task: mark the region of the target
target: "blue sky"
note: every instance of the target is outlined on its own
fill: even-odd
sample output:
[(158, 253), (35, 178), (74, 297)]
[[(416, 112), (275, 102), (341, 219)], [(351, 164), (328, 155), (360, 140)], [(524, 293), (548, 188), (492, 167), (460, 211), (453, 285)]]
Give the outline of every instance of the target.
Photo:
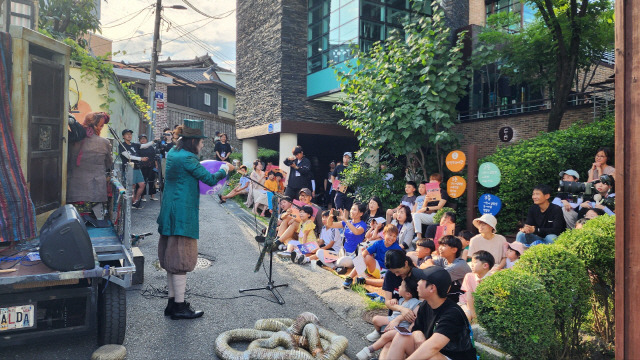
[[(163, 0), (163, 6), (168, 7), (174, 5), (186, 6), (188, 10), (164, 9), (163, 16), (176, 25), (170, 25), (163, 21), (161, 28), (161, 38), (163, 43), (160, 59), (189, 59), (209, 53), (218, 64), (235, 71), (236, 12), (222, 19), (211, 19), (198, 13), (181, 0)], [(113, 51), (126, 51), (126, 55), (120, 54), (114, 56), (114, 60), (132, 62), (149, 61), (151, 56), (152, 38), (154, 19), (155, 0), (101, 0), (101, 13), (102, 35), (114, 41), (113, 46)], [(235, 1), (186, 0), (194, 7), (204, 13), (212, 16), (226, 13), (235, 9)], [(190, 35), (183, 35), (186, 31)]]

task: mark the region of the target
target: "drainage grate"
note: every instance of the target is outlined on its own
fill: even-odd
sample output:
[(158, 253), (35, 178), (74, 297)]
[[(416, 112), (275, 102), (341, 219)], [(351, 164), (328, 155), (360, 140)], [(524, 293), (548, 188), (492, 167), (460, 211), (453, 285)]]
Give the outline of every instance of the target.
[(200, 257), (197, 258), (197, 262), (195, 268), (196, 269), (204, 269), (210, 267), (212, 264), (210, 260)]

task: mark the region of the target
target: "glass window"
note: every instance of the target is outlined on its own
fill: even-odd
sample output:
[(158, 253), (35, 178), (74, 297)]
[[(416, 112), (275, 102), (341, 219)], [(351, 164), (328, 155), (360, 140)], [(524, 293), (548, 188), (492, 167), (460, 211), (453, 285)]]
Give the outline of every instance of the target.
[(384, 39), (391, 37), (393, 32), (394, 33), (397, 32), (397, 36), (403, 37), (405, 33), (403, 28), (392, 26), (387, 25), (386, 28), (386, 38)]
[(358, 20), (354, 20), (340, 27), (340, 43), (343, 43), (353, 39), (357, 37), (358, 35), (358, 24), (359, 24)]
[(209, 106), (211, 106), (211, 95), (208, 93), (204, 93), (204, 105)]
[(309, 11), (308, 19), (308, 23), (311, 25), (321, 21), (323, 14), (322, 7), (318, 7)]
[(367, 2), (362, 2), (362, 13), (361, 18), (378, 21), (384, 21), (383, 13), (382, 9), (384, 8), (380, 5)]
[(332, 12), (329, 18), (330, 23), (329, 24), (330, 30), (332, 30), (338, 28), (340, 24), (340, 13), (339, 11), (335, 11), (333, 12)]
[(410, 4), (408, 0), (386, 0), (385, 3), (393, 7), (403, 9), (410, 9)]
[(340, 0), (330, 0), (330, 12), (332, 12), (337, 11), (340, 7)]
[(220, 95), (218, 95), (218, 109), (227, 111), (228, 109), (228, 101), (227, 97)]
[(368, 21), (362, 21), (361, 32), (361, 37), (366, 39), (377, 40), (384, 40), (384, 24), (375, 23)]
[(323, 23), (320, 23), (313, 25), (308, 28), (308, 40), (311, 40), (316, 38), (320, 36), (324, 33), (323, 28)]
[(312, 57), (319, 54), (328, 48), (327, 38), (328, 37), (324, 36), (322, 37), (310, 42), (308, 46), (308, 57)]
[(400, 10), (395, 9), (387, 8), (387, 20), (386, 18), (387, 23), (393, 24), (399, 26), (403, 26), (403, 25), (407, 18), (408, 12)]
[(332, 30), (329, 34), (329, 40), (330, 46), (338, 45), (341, 43), (340, 38), (340, 29), (339, 28)]
[(340, 14), (340, 25), (344, 24), (354, 19), (358, 18), (359, 14), (359, 2), (357, 1), (353, 1), (345, 5), (339, 10)]

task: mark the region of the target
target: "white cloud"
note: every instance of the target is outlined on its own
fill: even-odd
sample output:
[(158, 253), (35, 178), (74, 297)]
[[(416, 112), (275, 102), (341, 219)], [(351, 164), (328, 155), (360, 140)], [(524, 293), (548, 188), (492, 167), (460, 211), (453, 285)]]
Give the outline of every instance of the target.
[[(179, 25), (191, 35), (195, 40), (182, 35), (181, 31), (163, 21), (161, 28), (162, 50), (160, 56), (161, 60), (170, 57), (174, 59), (189, 59), (209, 53), (217, 63), (224, 67), (235, 68), (236, 12), (225, 18), (212, 20), (198, 13), (180, 0), (163, 0), (164, 10), (162, 15), (172, 23)], [(155, 0), (103, 0), (101, 12), (102, 35), (113, 40), (113, 51), (123, 51), (127, 53), (114, 56), (114, 60), (119, 61), (123, 60), (131, 62), (149, 61), (151, 57), (152, 37), (154, 22)], [(224, 13), (235, 8), (235, 1), (225, 1), (189, 0), (189, 3), (201, 11), (212, 16)], [(173, 5), (179, 5), (186, 6), (188, 10), (168, 9)]]

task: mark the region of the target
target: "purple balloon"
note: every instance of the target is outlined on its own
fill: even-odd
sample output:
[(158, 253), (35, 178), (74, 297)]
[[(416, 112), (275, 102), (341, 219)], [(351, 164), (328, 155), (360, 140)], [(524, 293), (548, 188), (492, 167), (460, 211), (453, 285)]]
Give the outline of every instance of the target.
[[(200, 181), (199, 182), (199, 190), (200, 194), (213, 194), (219, 192), (223, 188), (226, 183), (226, 177), (222, 179), (216, 184), (212, 187)], [(224, 162), (220, 161), (212, 160), (203, 160), (200, 164), (212, 174), (213, 174), (219, 170), (221, 166)]]

